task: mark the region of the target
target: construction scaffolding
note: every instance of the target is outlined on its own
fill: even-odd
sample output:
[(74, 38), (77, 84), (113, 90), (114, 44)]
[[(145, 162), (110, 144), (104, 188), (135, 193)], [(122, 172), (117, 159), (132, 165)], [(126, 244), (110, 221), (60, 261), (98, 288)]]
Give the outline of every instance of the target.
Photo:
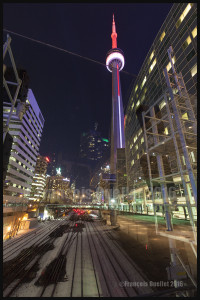
[[(9, 130), (9, 126), (12, 115), (17, 102), (17, 98), (19, 93), (22, 81), (19, 77), (13, 56), (10, 44), (11, 44), (11, 38), (8, 34), (7, 37), (7, 41), (4, 43), (3, 48), (3, 62), (4, 60), (7, 52), (8, 52), (16, 81), (16, 82), (7, 81), (4, 76), (7, 67), (4, 63), (3, 66), (3, 86), (4, 86), (7, 93), (9, 99), (11, 103), (11, 108), (7, 119), (5, 125), (4, 123), (3, 132), (3, 143), (4, 143), (6, 136)], [(14, 97), (12, 95), (9, 88), (9, 85), (16, 86)]]
[(155, 192), (153, 189), (154, 183), (158, 183), (161, 189), (166, 220), (167, 230), (173, 230), (171, 222), (171, 213), (176, 208), (179, 203), (184, 204), (182, 199), (177, 198), (175, 193), (170, 192), (170, 186), (179, 183), (183, 186), (183, 191), (185, 202), (185, 207), (187, 208), (190, 220), (194, 230), (196, 233), (194, 218), (197, 206), (197, 193), (196, 189), (197, 181), (197, 132), (196, 109), (196, 95), (188, 95), (181, 73), (177, 74), (172, 61), (172, 49), (170, 46), (168, 53), (172, 68), (172, 74), (168, 73), (166, 68), (164, 71), (165, 78), (167, 83), (167, 89), (163, 96), (163, 102), (159, 99), (147, 110), (143, 114), (143, 122), (144, 134), (149, 174), (152, 200), (154, 204), (154, 214), (156, 218), (155, 205)]

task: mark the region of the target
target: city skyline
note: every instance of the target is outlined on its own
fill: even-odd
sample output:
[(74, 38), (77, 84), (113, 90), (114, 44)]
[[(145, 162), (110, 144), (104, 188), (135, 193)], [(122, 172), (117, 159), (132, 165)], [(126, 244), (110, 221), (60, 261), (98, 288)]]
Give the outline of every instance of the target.
[[(15, 54), (17, 67), (23, 66), (27, 71), (30, 77), (30, 88), (33, 88), (46, 121), (40, 151), (41, 156), (53, 152), (59, 152), (62, 148), (70, 160), (78, 153), (81, 133), (90, 129), (97, 120), (99, 124), (99, 129), (106, 138), (110, 135), (111, 106), (112, 92), (110, 84), (110, 76), (105, 66), (62, 52), (15, 35), (10, 33), (12, 40), (12, 48)], [(110, 46), (111, 17), (114, 11), (118, 26), (119, 46), (123, 48), (126, 56), (126, 66), (124, 71), (137, 75), (150, 46), (173, 4), (128, 4), (124, 5), (120, 4), (61, 4), (57, 5), (35, 4), (4, 4), (4, 28), (34, 39), (62, 48), (104, 64), (107, 50)], [(126, 107), (128, 100), (128, 95), (134, 76), (121, 72), (121, 82), (124, 106)], [(135, 29), (141, 13), (144, 19), (143, 26)], [(159, 18), (152, 26), (150, 21), (150, 15)], [(148, 34), (143, 38), (145, 31), (145, 25), (149, 28)], [(82, 10), (86, 13), (84, 19), (81, 14)], [(143, 53), (138, 49), (144, 48)], [(132, 33), (133, 40), (129, 39)], [(144, 47), (139, 47), (139, 42)], [(49, 27), (49, 33), (45, 28)], [(4, 32), (4, 40), (7, 32)], [(133, 50), (136, 54), (134, 59)], [(55, 89), (55, 85), (60, 87)], [(66, 12), (66, 18), (63, 17)]]

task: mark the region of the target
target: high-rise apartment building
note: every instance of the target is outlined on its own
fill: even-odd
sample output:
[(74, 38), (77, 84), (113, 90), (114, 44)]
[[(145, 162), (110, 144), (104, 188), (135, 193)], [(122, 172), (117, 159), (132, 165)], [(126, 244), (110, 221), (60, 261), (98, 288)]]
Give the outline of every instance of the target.
[(31, 192), (30, 195), (29, 200), (38, 201), (42, 200), (44, 195), (44, 189), (46, 185), (46, 176), (47, 168), (49, 161), (49, 159), (50, 158), (39, 155), (37, 158), (37, 160), (34, 173), (33, 180), (31, 188)]
[[(173, 73), (171, 64), (168, 53), (168, 49), (172, 46), (173, 52), (172, 63), (173, 61), (177, 73), (181, 72), (185, 85), (187, 91), (190, 98), (195, 116), (196, 114), (197, 84), (197, 3), (175, 3), (172, 7), (157, 35), (146, 57), (135, 82), (132, 89), (126, 111), (125, 122), (126, 153), (128, 186), (129, 190), (133, 189), (135, 191), (134, 200), (144, 207), (149, 198), (149, 190), (148, 188), (150, 179), (149, 176), (143, 125), (142, 113), (148, 110), (156, 101), (155, 114), (162, 116), (161, 111), (165, 105), (164, 96), (163, 96), (167, 89), (166, 79), (163, 71), (166, 68), (169, 75)], [(173, 180), (179, 201), (184, 194), (183, 187), (181, 180), (177, 181)], [(170, 166), (168, 154), (163, 161), (165, 169)], [(153, 153), (152, 159), (151, 164), (156, 166), (156, 153)], [(169, 128), (163, 127), (163, 136), (169, 134)], [(173, 90), (174, 95), (179, 94), (175, 84)], [(191, 149), (190, 154), (195, 163), (195, 155)], [(189, 118), (186, 112), (182, 117), (183, 120)], [(152, 172), (157, 171), (152, 168)], [(152, 184), (156, 185), (155, 180)]]
[[(31, 89), (29, 89), (26, 101), (27, 107), (25, 112), (20, 115), (21, 103), (19, 102), (15, 108), (10, 120), (9, 129), (9, 134), (12, 136), (13, 140), (6, 176), (6, 182), (9, 184), (4, 192), (3, 200), (5, 203), (14, 202), (22, 202), (22, 200), (27, 200), (30, 194), (32, 181), (33, 177), (41, 139), (44, 123), (44, 119), (41, 112), (33, 93)], [(6, 123), (11, 107), (11, 103), (4, 101), (3, 104), (3, 122)]]

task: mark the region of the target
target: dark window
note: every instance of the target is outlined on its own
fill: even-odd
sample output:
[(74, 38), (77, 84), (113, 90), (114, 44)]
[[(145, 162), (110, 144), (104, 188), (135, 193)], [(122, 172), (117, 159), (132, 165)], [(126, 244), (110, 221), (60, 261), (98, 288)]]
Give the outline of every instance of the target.
[(170, 40), (170, 39), (171, 38), (167, 37), (160, 51), (159, 52), (160, 56), (161, 54)]
[(188, 62), (189, 60), (190, 62), (191, 58), (195, 55), (195, 50), (193, 49), (187, 56), (186, 58)]
[(188, 28), (186, 24), (182, 29), (179, 34), (180, 38), (182, 38), (183, 34), (184, 35)]
[(192, 16), (190, 18), (187, 23), (188, 28), (196, 18), (197, 20), (197, 14), (195, 11)]
[(179, 7), (178, 7), (173, 15), (173, 18), (175, 18), (180, 9)]
[(167, 61), (169, 59), (168, 54), (167, 52), (164, 56), (164, 57), (161, 62), (161, 65), (164, 65)]

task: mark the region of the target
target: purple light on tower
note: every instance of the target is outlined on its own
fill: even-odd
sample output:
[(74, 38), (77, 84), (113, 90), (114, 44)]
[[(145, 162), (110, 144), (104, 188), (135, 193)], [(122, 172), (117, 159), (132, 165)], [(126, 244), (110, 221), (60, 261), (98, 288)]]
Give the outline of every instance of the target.
[(112, 40), (112, 49), (108, 51), (106, 59), (106, 64), (107, 68), (112, 74), (112, 113), (111, 136), (111, 174), (116, 174), (117, 150), (119, 148), (125, 148), (124, 124), (124, 114), (123, 107), (121, 90), (120, 77), (119, 72), (123, 69), (125, 62), (123, 51), (117, 47), (117, 36), (115, 23), (113, 14), (112, 32), (111, 36)]

